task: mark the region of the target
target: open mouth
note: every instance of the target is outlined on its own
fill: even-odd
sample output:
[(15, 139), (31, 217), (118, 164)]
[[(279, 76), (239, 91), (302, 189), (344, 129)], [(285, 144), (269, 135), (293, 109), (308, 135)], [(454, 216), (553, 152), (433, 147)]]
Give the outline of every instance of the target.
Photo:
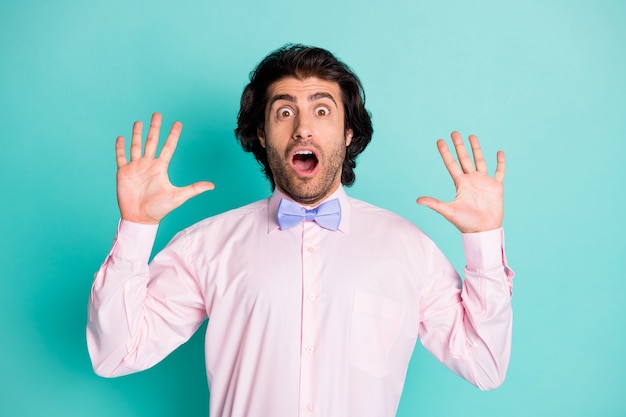
[(297, 150), (292, 157), (292, 165), (297, 172), (302, 175), (310, 175), (314, 173), (318, 165), (318, 159), (314, 152), (310, 150)]

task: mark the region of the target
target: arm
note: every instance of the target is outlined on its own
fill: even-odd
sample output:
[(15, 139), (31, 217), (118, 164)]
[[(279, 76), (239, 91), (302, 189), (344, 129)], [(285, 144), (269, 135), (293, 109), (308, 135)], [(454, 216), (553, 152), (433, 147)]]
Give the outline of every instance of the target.
[(122, 218), (112, 250), (95, 277), (89, 302), (89, 315), (87, 327), (87, 343), (94, 370), (101, 376), (115, 376), (127, 374), (151, 367), (191, 336), (205, 318), (202, 295), (193, 277), (185, 234), (181, 233), (158, 255), (149, 267), (148, 262), (158, 223), (167, 213), (198, 193), (214, 188), (211, 183), (203, 182), (180, 188), (172, 186), (168, 178), (167, 169), (181, 130), (181, 123), (175, 122), (159, 156), (155, 157), (161, 121), (160, 114), (154, 114), (142, 156), (142, 122), (134, 123), (129, 162), (126, 158), (123, 136), (118, 138), (116, 144), (118, 201)]
[(500, 385), (504, 379), (510, 358), (512, 316), (511, 303), (511, 281), (514, 273), (507, 266), (504, 251), (503, 233), (501, 228), (503, 215), (503, 182), (505, 170), (505, 160), (503, 152), (498, 152), (496, 173), (493, 178), (489, 177), (478, 139), (474, 136), (469, 137), (474, 158), (475, 168), (458, 133), (454, 132), (452, 136), (460, 166), (455, 161), (443, 139), (437, 142), (439, 151), (456, 187), (456, 197), (453, 202), (445, 203), (430, 197), (419, 197), (418, 202), (440, 213), (461, 231), (466, 255), (465, 280), (461, 283), (456, 273), (438, 250), (434, 248), (430, 285), (423, 292), (420, 337), (426, 348), (448, 367), (482, 389), (491, 389)]
[(513, 276), (504, 259), (502, 229), (492, 231), (462, 235), (467, 259), (464, 271), (465, 278), (462, 282), (457, 273), (437, 247), (432, 245), (429, 268), (429, 280), (422, 290), (419, 303), (421, 319), (419, 333), (421, 343), (440, 361), (460, 376), (484, 390), (498, 388), (504, 381), (510, 357), (512, 320), (511, 297), (511, 280)]

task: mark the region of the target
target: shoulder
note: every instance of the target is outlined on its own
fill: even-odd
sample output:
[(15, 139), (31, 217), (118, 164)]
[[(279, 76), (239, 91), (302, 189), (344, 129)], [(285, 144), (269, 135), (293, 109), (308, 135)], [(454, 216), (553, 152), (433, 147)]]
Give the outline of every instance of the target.
[(422, 260), (438, 250), (431, 238), (420, 228), (411, 221), (391, 211), (357, 199), (350, 198), (351, 210), (351, 231), (360, 240), (375, 245), (378, 250), (390, 251), (398, 257), (404, 256), (408, 259)]
[(252, 227), (257, 227), (262, 224), (267, 228), (268, 199), (262, 199), (244, 206), (232, 209), (222, 213), (209, 217), (194, 224), (181, 232), (187, 236), (200, 237), (206, 234), (226, 233), (231, 232), (236, 229), (248, 229)]
[(415, 224), (401, 216), (387, 209), (382, 208), (361, 200), (349, 197), (353, 217), (354, 217), (356, 221), (366, 221), (371, 222), (374, 224), (382, 224), (387, 227), (411, 230), (415, 232), (422, 232)]
[(358, 229), (365, 229), (368, 233), (376, 235), (385, 236), (393, 235), (397, 239), (405, 239), (430, 242), (430, 239), (419, 227), (409, 220), (387, 209), (379, 207), (367, 202), (349, 197), (354, 227)]

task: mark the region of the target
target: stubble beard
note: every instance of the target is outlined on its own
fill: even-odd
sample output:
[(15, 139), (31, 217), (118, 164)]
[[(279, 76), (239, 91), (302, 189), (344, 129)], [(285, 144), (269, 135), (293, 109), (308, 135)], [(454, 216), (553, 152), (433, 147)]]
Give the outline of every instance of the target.
[(318, 170), (314, 177), (300, 177), (294, 171), (289, 162), (292, 156), (291, 148), (287, 149), (284, 155), (280, 154), (278, 150), (268, 145), (266, 149), (268, 161), (275, 183), (280, 190), (297, 202), (304, 205), (310, 206), (320, 202), (334, 191), (334, 187), (341, 183), (341, 177), (342, 167), (346, 152), (346, 147), (340, 144), (327, 152), (323, 152), (320, 148), (312, 144), (308, 144), (315, 147), (320, 157)]

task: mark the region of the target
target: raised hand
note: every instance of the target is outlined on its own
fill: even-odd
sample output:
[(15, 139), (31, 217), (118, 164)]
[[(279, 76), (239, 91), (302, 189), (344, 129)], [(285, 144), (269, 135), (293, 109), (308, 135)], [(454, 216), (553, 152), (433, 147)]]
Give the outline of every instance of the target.
[(214, 185), (209, 182), (199, 182), (183, 187), (176, 187), (171, 184), (167, 173), (170, 160), (176, 148), (183, 125), (179, 122), (174, 123), (158, 157), (156, 155), (162, 118), (159, 113), (153, 113), (144, 149), (142, 154), (142, 121), (134, 122), (130, 150), (130, 162), (126, 157), (124, 137), (120, 136), (116, 141), (117, 181), (117, 197), (122, 219), (138, 223), (151, 224), (157, 224), (168, 213), (181, 205), (189, 199), (203, 192), (214, 189)]
[(477, 137), (472, 135), (468, 137), (473, 155), (473, 162), (468, 154), (460, 134), (454, 131), (451, 136), (460, 165), (455, 160), (444, 140), (437, 140), (437, 146), (444, 163), (454, 182), (456, 189), (456, 198), (451, 202), (443, 202), (431, 197), (421, 197), (417, 199), (417, 203), (428, 207), (439, 213), (464, 233), (471, 233), (491, 230), (501, 227), (503, 216), (503, 182), (505, 174), (505, 154), (498, 150), (496, 171), (493, 177), (488, 176), (486, 163)]

